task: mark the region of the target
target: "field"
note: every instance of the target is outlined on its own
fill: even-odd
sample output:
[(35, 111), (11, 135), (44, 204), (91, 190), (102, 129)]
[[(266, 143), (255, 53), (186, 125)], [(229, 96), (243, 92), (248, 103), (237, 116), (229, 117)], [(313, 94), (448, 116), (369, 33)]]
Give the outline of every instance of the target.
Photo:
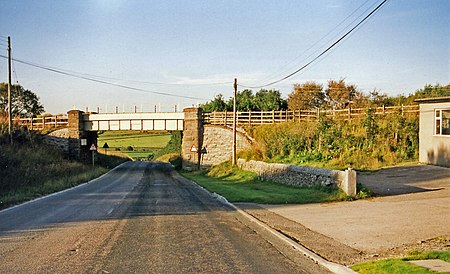
[(154, 132), (128, 131), (107, 131), (99, 134), (98, 139), (98, 144), (101, 150), (106, 142), (109, 146), (108, 150), (113, 151), (121, 151), (134, 159), (147, 159), (151, 158), (160, 150), (165, 147), (171, 138), (171, 134), (166, 132)]

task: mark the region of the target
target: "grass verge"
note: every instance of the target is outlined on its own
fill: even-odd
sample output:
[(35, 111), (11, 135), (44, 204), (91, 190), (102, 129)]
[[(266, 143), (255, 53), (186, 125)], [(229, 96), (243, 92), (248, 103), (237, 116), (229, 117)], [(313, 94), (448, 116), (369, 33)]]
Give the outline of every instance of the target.
[(351, 268), (361, 274), (370, 274), (375, 273), (380, 274), (387, 273), (391, 274), (392, 273), (396, 274), (397, 273), (437, 273), (435, 272), (412, 264), (408, 261), (416, 260), (440, 259), (447, 262), (450, 262), (450, 251), (431, 251), (429, 252), (414, 252), (409, 256), (405, 258), (393, 259), (389, 259), (374, 261), (366, 262), (352, 266)]
[(319, 186), (309, 187), (300, 187), (284, 185), (268, 181), (261, 181), (258, 177), (256, 173), (239, 170), (236, 168), (231, 168), (230, 162), (213, 167), (212, 169), (193, 172), (181, 172), (182, 175), (196, 182), (210, 191), (217, 193), (225, 197), (229, 202), (248, 202), (264, 204), (298, 204), (327, 202), (345, 200), (346, 196), (340, 189)]
[(13, 146), (5, 145), (1, 146), (0, 155), (0, 209), (8, 207), (30, 200), (49, 194), (63, 190), (91, 180), (105, 173), (110, 169), (129, 159), (117, 156), (98, 154), (95, 168), (88, 164), (85, 164), (65, 158), (62, 153), (46, 146), (41, 144), (28, 144), (26, 145), (17, 145)]

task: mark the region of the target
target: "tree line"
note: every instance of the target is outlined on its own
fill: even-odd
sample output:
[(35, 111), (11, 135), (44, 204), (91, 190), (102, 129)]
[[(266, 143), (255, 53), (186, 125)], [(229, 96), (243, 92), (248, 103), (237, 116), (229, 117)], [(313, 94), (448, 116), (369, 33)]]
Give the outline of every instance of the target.
[[(359, 108), (386, 106), (410, 105), (415, 104), (414, 100), (421, 98), (450, 96), (450, 84), (442, 86), (438, 84), (434, 85), (427, 85), (411, 94), (407, 95), (389, 96), (379, 90), (375, 89), (367, 94), (358, 89), (356, 85), (346, 83), (344, 79), (338, 80), (329, 80), (326, 86), (313, 81), (309, 81), (299, 84), (294, 84), (292, 92), (288, 95), (287, 99), (282, 98), (280, 91), (262, 89), (255, 93), (251, 89), (246, 89), (237, 92), (236, 99), (236, 106), (238, 111), (261, 111), (284, 110), (310, 110), (319, 108), (322, 109), (343, 109), (348, 107)], [(233, 98), (229, 98), (227, 102), (222, 94), (218, 94), (212, 100), (200, 105), (204, 112), (225, 111), (233, 111)]]

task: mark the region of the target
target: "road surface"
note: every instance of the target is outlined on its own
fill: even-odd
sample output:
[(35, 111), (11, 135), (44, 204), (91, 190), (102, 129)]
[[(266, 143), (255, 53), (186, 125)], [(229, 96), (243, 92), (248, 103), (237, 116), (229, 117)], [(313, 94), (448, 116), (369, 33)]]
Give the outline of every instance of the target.
[(225, 273), (326, 273), (327, 271), (301, 255), (235, 211), (194, 184), (178, 175), (169, 165), (145, 162), (129, 162), (96, 180), (73, 189), (0, 212), (0, 273)]

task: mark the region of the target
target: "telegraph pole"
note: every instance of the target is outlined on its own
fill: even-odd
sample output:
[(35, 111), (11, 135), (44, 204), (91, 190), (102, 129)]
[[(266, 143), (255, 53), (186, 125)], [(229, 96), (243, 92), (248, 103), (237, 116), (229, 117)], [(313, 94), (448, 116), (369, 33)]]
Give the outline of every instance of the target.
[(10, 141), (10, 145), (11, 144), (13, 143), (12, 130), (12, 109), (11, 83), (11, 47), (10, 36), (8, 36), (8, 129)]
[(233, 104), (233, 137), (232, 160), (232, 164), (233, 166), (237, 164), (236, 153), (236, 126), (237, 122), (236, 103), (237, 85), (237, 78), (235, 78), (234, 81), (234, 85)]

